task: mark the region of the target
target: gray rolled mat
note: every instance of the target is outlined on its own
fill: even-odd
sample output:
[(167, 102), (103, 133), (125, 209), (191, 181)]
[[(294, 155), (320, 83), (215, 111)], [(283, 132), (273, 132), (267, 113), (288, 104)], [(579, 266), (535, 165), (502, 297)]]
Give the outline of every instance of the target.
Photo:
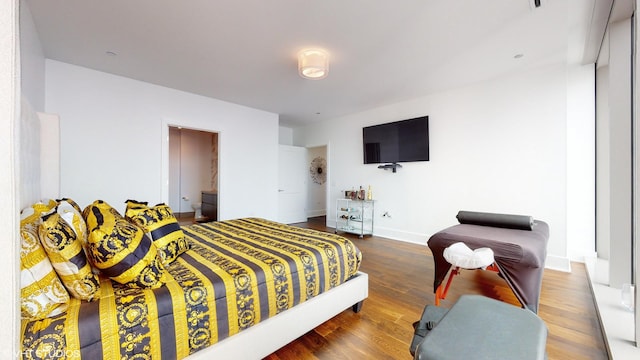
[(531, 231), (535, 220), (531, 216), (493, 213), (466, 211), (459, 211), (456, 217), (461, 224), (467, 224), (487, 226)]

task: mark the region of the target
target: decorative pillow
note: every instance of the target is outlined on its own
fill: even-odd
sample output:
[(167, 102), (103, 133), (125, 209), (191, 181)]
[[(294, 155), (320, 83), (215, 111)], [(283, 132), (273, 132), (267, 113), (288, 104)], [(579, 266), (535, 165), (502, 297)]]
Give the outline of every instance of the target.
[(34, 209), (38, 208), (38, 211), (41, 211), (41, 215), (51, 210), (56, 207), (57, 203), (57, 201), (53, 199), (45, 198), (47, 199), (42, 199), (40, 202), (33, 205)]
[(142, 229), (122, 218), (117, 217), (109, 211), (101, 212), (102, 208), (98, 207), (92, 207), (93, 217), (98, 221), (96, 227), (90, 230), (88, 241), (88, 256), (93, 265), (105, 275), (117, 282), (136, 288), (157, 288), (166, 283), (168, 276), (165, 272), (161, 258), (151, 239), (146, 235)]
[(99, 294), (99, 279), (92, 271), (91, 266), (87, 261), (82, 238), (86, 236), (86, 227), (81, 216), (69, 202), (61, 201), (54, 212), (44, 215), (40, 227), (40, 240), (46, 251), (53, 267), (67, 289), (72, 296), (78, 299), (91, 301)]
[[(81, 240), (86, 255), (88, 250), (87, 247), (88, 230), (82, 210), (76, 202), (68, 198), (57, 199), (58, 212), (65, 220), (68, 224), (72, 225), (77, 238)], [(93, 273), (97, 275), (100, 273), (98, 269), (90, 265)], [(63, 211), (59, 211), (62, 207)]]
[[(89, 233), (98, 226), (99, 223), (103, 221), (99, 218), (106, 216), (113, 218), (123, 218), (118, 211), (111, 206), (107, 203), (101, 200), (96, 200), (85, 208), (82, 213), (84, 219)], [(93, 210), (96, 209), (97, 211)]]
[(21, 236), (21, 311), (23, 319), (36, 320), (57, 315), (66, 312), (69, 296), (53, 268), (39, 240), (38, 231), (41, 221), (40, 214), (50, 210), (50, 206), (40, 203), (25, 209), (21, 212), (20, 232)]
[(128, 200), (125, 217), (143, 229), (151, 238), (158, 249), (164, 264), (166, 265), (172, 262), (181, 254), (188, 250), (190, 246), (181, 228), (170, 207), (165, 204), (159, 204), (150, 209), (145, 203)]
[(82, 244), (86, 243), (88, 234), (87, 233), (87, 227), (81, 210), (77, 203), (72, 200), (67, 198), (57, 200), (57, 206), (56, 210), (60, 217), (64, 219), (73, 229), (78, 239), (81, 240)]
[(125, 201), (126, 204), (125, 217), (127, 216), (127, 212), (131, 209), (147, 209), (148, 207), (148, 202), (141, 202), (134, 200), (129, 199)]
[(67, 203), (73, 207), (77, 212), (81, 214), (82, 213), (82, 209), (80, 207), (76, 202), (69, 198), (61, 198), (63, 199), (58, 199), (57, 198), (56, 203), (58, 206), (62, 203)]

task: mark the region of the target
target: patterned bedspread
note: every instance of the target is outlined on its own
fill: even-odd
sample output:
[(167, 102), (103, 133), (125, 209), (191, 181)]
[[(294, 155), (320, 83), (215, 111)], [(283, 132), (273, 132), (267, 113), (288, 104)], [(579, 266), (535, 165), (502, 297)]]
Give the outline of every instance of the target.
[(352, 242), (338, 235), (294, 227), (256, 218), (241, 219), (184, 226), (183, 231), (191, 243), (191, 248), (166, 268), (174, 279), (161, 288), (153, 290), (132, 289), (102, 277), (100, 300), (89, 302), (72, 299), (67, 312), (56, 317), (22, 324), (22, 357), (26, 359), (48, 358), (117, 359), (179, 359), (219, 341), (343, 283), (356, 273), (360, 265), (361, 253)]

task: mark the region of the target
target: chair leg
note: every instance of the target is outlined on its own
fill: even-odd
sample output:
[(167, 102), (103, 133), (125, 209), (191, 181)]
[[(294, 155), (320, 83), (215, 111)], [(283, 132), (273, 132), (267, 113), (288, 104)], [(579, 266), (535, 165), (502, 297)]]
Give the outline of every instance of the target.
[(486, 268), (486, 270), (488, 270), (492, 271), (497, 272), (499, 273), (500, 271), (496, 263), (495, 262), (493, 263)]
[(445, 298), (442, 298), (442, 290), (443, 286), (441, 283), (436, 290), (435, 297), (435, 304), (436, 306), (440, 306), (440, 300)]
[[(440, 301), (445, 299), (451, 284), (454, 276), (459, 275), (461, 271), (460, 267), (455, 267), (450, 273), (447, 281), (445, 286), (443, 288), (443, 284), (440, 284), (436, 290), (435, 297), (435, 305), (440, 307)], [(485, 269), (496, 272), (500, 275), (500, 271), (498, 267), (495, 262), (494, 262)]]
[(438, 306), (440, 305), (440, 300), (444, 300), (445, 299), (449, 289), (454, 276), (460, 274), (460, 267), (455, 267), (455, 268), (451, 270), (449, 277), (446, 284), (444, 288), (443, 288), (442, 284), (436, 289), (435, 300), (435, 305)]

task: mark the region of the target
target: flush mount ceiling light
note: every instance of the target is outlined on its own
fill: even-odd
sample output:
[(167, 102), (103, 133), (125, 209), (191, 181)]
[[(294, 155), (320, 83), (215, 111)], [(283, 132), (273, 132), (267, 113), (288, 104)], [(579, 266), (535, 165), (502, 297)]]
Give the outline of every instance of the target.
[(328, 74), (329, 67), (328, 54), (326, 51), (319, 49), (308, 49), (298, 52), (298, 69), (299, 73), (303, 78), (316, 80), (325, 78)]

